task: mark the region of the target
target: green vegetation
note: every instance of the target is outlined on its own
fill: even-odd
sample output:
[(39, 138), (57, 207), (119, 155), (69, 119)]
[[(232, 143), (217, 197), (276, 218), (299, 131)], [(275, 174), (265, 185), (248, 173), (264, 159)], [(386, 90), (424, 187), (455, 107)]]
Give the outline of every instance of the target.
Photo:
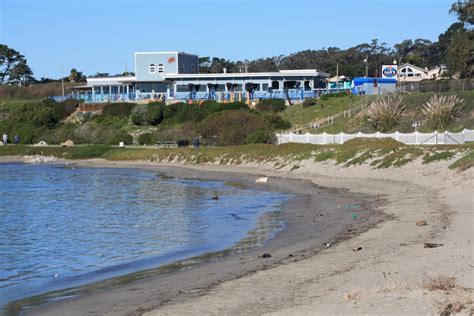
[(461, 171), (466, 170), (474, 166), (474, 151), (471, 150), (465, 155), (453, 163), (448, 167), (451, 169), (457, 169)]
[(275, 112), (280, 112), (285, 110), (286, 108), (285, 104), (285, 100), (281, 99), (261, 99), (257, 104), (255, 108), (257, 111), (268, 112), (268, 111)]
[[(417, 93), (403, 94), (403, 98), (405, 105), (404, 112), (396, 119), (397, 123), (390, 127), (384, 125), (377, 128), (374, 125), (374, 121), (369, 120), (369, 108), (372, 103), (377, 100), (378, 96), (345, 96), (333, 98), (326, 100), (318, 100), (316, 105), (305, 107), (301, 104), (296, 105), (289, 107), (284, 111), (280, 113), (282, 118), (289, 121), (294, 126), (304, 126), (310, 123), (317, 122), (322, 124), (317, 132), (338, 133), (342, 132), (349, 133), (362, 132), (371, 133), (384, 130), (388, 132), (400, 131), (401, 132), (413, 132), (412, 123), (416, 121), (421, 123), (420, 132), (430, 132), (436, 130), (435, 126), (441, 131), (448, 130), (453, 132), (457, 132), (461, 131), (465, 128), (474, 129), (474, 90), (455, 93), (454, 95), (463, 100), (462, 104), (455, 107), (455, 114), (449, 119), (442, 119), (450, 114), (439, 116), (442, 122), (443, 128), (439, 128), (439, 124), (433, 123), (436, 119), (426, 113), (423, 113), (427, 103), (435, 96), (447, 98), (453, 93)], [(334, 122), (331, 124), (326, 124), (326, 117), (334, 117)], [(344, 116), (345, 112), (351, 115)], [(443, 112), (444, 113), (453, 113), (448, 111)]]
[[(261, 144), (263, 143), (220, 147), (214, 147), (162, 149), (145, 147), (139, 148), (120, 148), (113, 146), (100, 145), (86, 146), (77, 146), (72, 148), (52, 147), (32, 147), (23, 145), (15, 146), (0, 147), (0, 156), (11, 155), (34, 155), (38, 154), (53, 156), (60, 158), (71, 159), (101, 158), (119, 161), (134, 161), (138, 160), (164, 163), (172, 161), (187, 164), (197, 164), (201, 163), (226, 164), (262, 163), (269, 164), (277, 169), (299, 165), (300, 160), (308, 160), (317, 162), (330, 161), (345, 167), (356, 165), (367, 164), (375, 168), (386, 168), (403, 166), (412, 161), (419, 159), (426, 164), (441, 160), (447, 160), (459, 155), (465, 155), (450, 166), (450, 168), (464, 170), (474, 165), (474, 144), (451, 146), (408, 146), (390, 139), (354, 139), (342, 145), (333, 145), (329, 146), (291, 143), (281, 145)], [(257, 132), (248, 136), (249, 138), (260, 137), (259, 142), (267, 141), (263, 133)]]
[(398, 95), (389, 96), (384, 96), (379, 98), (370, 105), (367, 111), (368, 118), (374, 128), (379, 131), (385, 132), (397, 126), (401, 120), (401, 116), (405, 109), (405, 102), (402, 96)]
[(216, 145), (220, 146), (245, 144), (247, 142), (255, 143), (262, 139), (263, 143), (268, 141), (268, 135), (274, 134), (273, 130), (269, 124), (260, 116), (250, 112), (235, 110), (226, 110), (211, 115), (204, 120), (198, 125), (197, 130), (204, 140), (204, 144), (211, 145)]

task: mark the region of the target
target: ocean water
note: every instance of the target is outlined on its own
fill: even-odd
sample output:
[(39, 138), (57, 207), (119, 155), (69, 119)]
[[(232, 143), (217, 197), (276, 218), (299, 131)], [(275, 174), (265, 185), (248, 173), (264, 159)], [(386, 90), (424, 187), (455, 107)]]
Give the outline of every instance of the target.
[[(76, 286), (157, 266), (212, 251), (216, 251), (236, 246), (243, 238), (252, 237), (259, 242), (283, 226), (278, 207), (289, 198), (288, 194), (248, 190), (216, 181), (187, 180), (165, 177), (154, 171), (138, 169), (86, 168), (54, 165), (0, 164), (0, 306), (14, 300), (50, 291)], [(211, 199), (218, 194), (219, 200)]]

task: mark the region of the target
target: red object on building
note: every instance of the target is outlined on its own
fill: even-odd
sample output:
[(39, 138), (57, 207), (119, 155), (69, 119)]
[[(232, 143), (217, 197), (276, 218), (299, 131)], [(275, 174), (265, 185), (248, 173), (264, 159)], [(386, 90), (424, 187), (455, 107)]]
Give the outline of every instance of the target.
[(176, 62), (176, 58), (175, 57), (172, 57), (168, 58), (168, 63), (171, 64), (175, 62)]

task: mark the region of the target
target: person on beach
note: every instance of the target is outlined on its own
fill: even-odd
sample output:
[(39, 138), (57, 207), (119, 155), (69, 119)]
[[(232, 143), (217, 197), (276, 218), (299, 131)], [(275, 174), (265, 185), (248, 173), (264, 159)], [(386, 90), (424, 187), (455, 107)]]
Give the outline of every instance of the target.
[(2, 137), (2, 141), (4, 145), (7, 145), (8, 139), (8, 134), (7, 136), (6, 132), (4, 132)]
[(14, 138), (14, 144), (17, 145), (19, 144), (20, 140), (20, 138), (18, 134), (16, 134)]

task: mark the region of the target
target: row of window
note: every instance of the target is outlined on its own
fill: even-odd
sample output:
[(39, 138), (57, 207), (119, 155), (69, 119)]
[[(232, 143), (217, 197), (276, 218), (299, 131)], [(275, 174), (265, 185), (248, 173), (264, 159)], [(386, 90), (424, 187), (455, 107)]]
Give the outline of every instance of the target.
[[(155, 64), (150, 64), (149, 67), (149, 74), (163, 73), (164, 73), (164, 66), (161, 62), (157, 67)], [(181, 73), (184, 73), (185, 71), (185, 66), (183, 62), (181, 65)], [(195, 64), (191, 64), (191, 73), (195, 73)]]
[(155, 64), (150, 64), (149, 67), (149, 73), (151, 74), (155, 74), (158, 69), (158, 73), (164, 73), (164, 66), (161, 62), (160, 65), (159, 63), (157, 68)]

